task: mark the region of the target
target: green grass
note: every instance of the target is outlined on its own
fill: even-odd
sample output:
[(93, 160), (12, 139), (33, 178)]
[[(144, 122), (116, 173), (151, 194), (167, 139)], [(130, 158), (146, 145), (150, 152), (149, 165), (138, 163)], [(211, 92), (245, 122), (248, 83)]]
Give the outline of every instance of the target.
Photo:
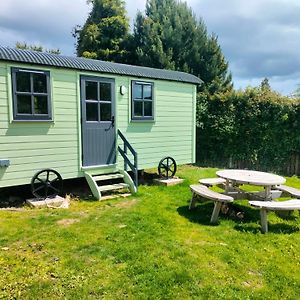
[[(199, 178), (215, 176), (216, 169), (204, 169), (188, 166), (179, 168), (178, 175), (186, 180), (184, 184), (172, 187), (140, 186), (138, 194), (129, 198), (103, 202), (93, 201), (73, 201), (69, 210), (28, 210), (21, 212), (0, 211), (0, 298), (36, 299), (232, 299), (299, 299), (300, 291), (300, 227), (298, 211), (286, 220), (277, 217), (273, 212), (269, 217), (269, 234), (260, 234), (259, 211), (249, 207), (246, 201), (239, 201), (234, 204), (236, 208), (245, 212), (245, 218), (241, 221), (221, 215), (219, 224), (215, 226), (210, 225), (209, 221), (213, 206), (211, 202), (200, 203), (195, 211), (188, 211), (188, 203), (191, 197), (189, 184), (197, 182)], [(300, 188), (300, 178), (288, 178), (288, 184)]]

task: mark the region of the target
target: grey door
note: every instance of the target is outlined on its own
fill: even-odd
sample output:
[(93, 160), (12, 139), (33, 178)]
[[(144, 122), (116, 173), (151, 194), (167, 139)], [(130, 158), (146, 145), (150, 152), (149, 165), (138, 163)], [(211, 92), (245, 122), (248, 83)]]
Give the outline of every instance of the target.
[(89, 77), (81, 76), (81, 96), (82, 130), (82, 166), (94, 166), (114, 164), (116, 160), (116, 132), (114, 124), (115, 105), (114, 96), (114, 80), (100, 77)]

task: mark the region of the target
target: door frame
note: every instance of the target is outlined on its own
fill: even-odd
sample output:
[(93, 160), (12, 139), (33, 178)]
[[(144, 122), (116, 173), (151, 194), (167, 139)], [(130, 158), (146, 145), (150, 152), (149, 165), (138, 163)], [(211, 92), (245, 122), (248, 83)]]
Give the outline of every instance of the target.
[[(79, 77), (79, 94), (80, 108), (79, 112), (80, 128), (80, 147), (81, 151), (80, 156), (80, 164), (82, 170), (86, 170), (96, 168), (115, 167), (117, 164), (117, 137), (116, 114), (116, 97), (115, 78), (111, 77), (106, 77), (94, 75), (80, 74)], [(85, 125), (83, 119), (83, 115), (86, 111), (83, 101), (83, 96), (85, 95), (84, 86), (85, 81), (108, 82), (112, 84), (112, 88), (111, 111), (111, 115), (114, 116), (114, 126), (115, 148), (115, 156), (114, 163), (110, 164), (104, 164), (85, 166), (83, 164), (84, 147), (83, 144), (84, 139), (83, 136), (84, 135), (83, 130)], [(108, 123), (110, 121), (105, 121)]]

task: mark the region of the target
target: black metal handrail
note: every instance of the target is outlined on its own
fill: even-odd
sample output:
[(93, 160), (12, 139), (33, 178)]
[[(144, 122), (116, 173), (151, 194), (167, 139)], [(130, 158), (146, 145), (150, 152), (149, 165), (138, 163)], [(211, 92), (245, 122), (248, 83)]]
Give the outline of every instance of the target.
[[(137, 153), (133, 148), (129, 142), (126, 138), (121, 132), (122, 131), (118, 130), (118, 136), (122, 139), (124, 148), (123, 150), (120, 146), (118, 146), (118, 150), (124, 160), (124, 170), (127, 171), (129, 166), (134, 175), (134, 177), (133, 179), (136, 189), (138, 188), (138, 158)], [(129, 149), (134, 159), (133, 164), (130, 160), (127, 154)]]

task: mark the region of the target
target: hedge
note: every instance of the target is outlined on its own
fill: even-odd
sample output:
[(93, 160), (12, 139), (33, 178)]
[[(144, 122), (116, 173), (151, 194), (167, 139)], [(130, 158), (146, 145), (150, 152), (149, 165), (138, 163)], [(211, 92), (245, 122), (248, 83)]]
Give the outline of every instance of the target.
[(260, 170), (274, 171), (286, 173), (299, 173), (300, 141), (300, 101), (282, 96), (268, 89), (256, 88), (248, 88), (243, 91), (231, 91), (224, 94), (218, 94), (211, 96), (203, 94), (198, 94), (197, 105), (197, 162), (202, 165), (206, 165), (220, 167), (229, 167), (248, 168)]

